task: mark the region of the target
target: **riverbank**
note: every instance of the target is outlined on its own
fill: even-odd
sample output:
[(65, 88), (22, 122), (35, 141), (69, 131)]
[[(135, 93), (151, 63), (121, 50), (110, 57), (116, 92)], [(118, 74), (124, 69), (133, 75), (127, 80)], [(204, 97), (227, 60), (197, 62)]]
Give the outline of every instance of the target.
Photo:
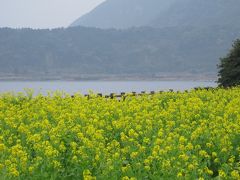
[(57, 74), (52, 75), (46, 74), (47, 75), (42, 74), (22, 75), (8, 74), (4, 74), (0, 75), (0, 81), (216, 81), (218, 75), (214, 74), (191, 74), (187, 73), (175, 74), (170, 73), (168, 74), (164, 73), (160, 73), (158, 74), (69, 74), (55, 75)]

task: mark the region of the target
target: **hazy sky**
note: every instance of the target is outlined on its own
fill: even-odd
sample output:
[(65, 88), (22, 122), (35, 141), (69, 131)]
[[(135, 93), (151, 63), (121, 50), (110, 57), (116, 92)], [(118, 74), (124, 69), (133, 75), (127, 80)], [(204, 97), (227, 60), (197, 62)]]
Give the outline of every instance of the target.
[(92, 9), (100, 3), (105, 0), (0, 0), (0, 27), (7, 27), (18, 28), (22, 27), (43, 28), (66, 27), (76, 19), (82, 15), (86, 13)]

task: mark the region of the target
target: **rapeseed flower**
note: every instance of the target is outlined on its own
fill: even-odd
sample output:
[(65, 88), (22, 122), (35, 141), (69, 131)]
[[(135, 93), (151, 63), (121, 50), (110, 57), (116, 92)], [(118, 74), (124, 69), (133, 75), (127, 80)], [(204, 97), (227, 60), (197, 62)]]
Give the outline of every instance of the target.
[(209, 179), (214, 178), (219, 179), (240, 179), (240, 167), (239, 160), (240, 148), (239, 144), (240, 124), (240, 87), (229, 89), (201, 90), (177, 93), (173, 92), (156, 93), (152, 95), (134, 96), (126, 95), (124, 100), (115, 98), (108, 99), (91, 94), (89, 98), (76, 94), (73, 98), (65, 93), (55, 93), (44, 96), (40, 95), (30, 98), (20, 95), (6, 94), (0, 95), (0, 179), (66, 179), (71, 178), (91, 180), (96, 179), (170, 179)]

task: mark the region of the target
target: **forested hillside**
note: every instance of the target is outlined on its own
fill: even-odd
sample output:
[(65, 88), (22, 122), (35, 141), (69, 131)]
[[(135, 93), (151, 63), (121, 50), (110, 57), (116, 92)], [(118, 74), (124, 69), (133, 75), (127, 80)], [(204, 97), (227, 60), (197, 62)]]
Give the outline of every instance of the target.
[(24, 75), (25, 76), (45, 76), (49, 78), (61, 76), (73, 76), (80, 77), (92, 75), (96, 77), (115, 75), (117, 76), (124, 75), (129, 76), (134, 75), (150, 76), (170, 74), (172, 75), (177, 74), (199, 74), (203, 75), (212, 74), (216, 75), (219, 58), (226, 54), (233, 41), (240, 37), (240, 13), (239, 9), (240, 5), (240, 0), (170, 0), (166, 1), (162, 0), (106, 0), (92, 11), (74, 22), (71, 26), (77, 26), (64, 29), (43, 30), (21, 29), (0, 29), (0, 77)]
[(240, 0), (178, 0), (167, 10), (160, 14), (151, 22), (148, 25), (155, 27), (178, 27), (189, 26), (200, 27), (219, 26), (220, 28), (223, 26), (231, 26), (240, 27), (239, 18), (240, 20), (240, 9), (239, 11), (240, 4)]
[(79, 25), (91, 27), (108, 28), (126, 28), (143, 26), (162, 27), (173, 27), (194, 26), (198, 27), (219, 26), (235, 26), (240, 27), (239, 18), (240, 20), (240, 13), (239, 9), (240, 5), (240, 0), (166, 0), (107, 0), (101, 4), (86, 15), (81, 17), (74, 22), (71, 26), (79, 26)]
[(94, 28), (75, 27), (75, 28), (47, 30), (15, 29), (0, 29), (0, 69), (1, 77), (8, 74), (19, 75), (23, 74), (28, 76), (46, 74), (52, 75), (73, 74), (77, 76), (84, 74), (118, 74), (141, 74), (152, 75), (162, 73), (173, 73), (183, 74), (190, 73), (195, 74), (199, 73), (203, 74), (216, 73), (216, 66), (219, 61), (219, 57), (223, 56), (228, 50), (233, 40), (240, 36), (240, 28), (212, 26), (208, 28), (196, 28), (192, 27), (176, 28), (164, 28), (160, 29), (148, 28), (135, 28), (127, 30), (102, 30)]
[(81, 17), (71, 24), (71, 26), (85, 26), (89, 27), (108, 28), (125, 28), (134, 27), (145, 26), (154, 19), (162, 12), (165, 12), (175, 0), (119, 0), (107, 0), (101, 4), (89, 13)]

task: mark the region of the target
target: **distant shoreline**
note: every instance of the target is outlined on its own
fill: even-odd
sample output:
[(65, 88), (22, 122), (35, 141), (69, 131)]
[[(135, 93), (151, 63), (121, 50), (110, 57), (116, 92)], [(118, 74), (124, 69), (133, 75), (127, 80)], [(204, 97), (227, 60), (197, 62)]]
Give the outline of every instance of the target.
[(14, 75), (6, 76), (0, 76), (0, 81), (212, 81), (210, 82), (218, 80), (217, 79), (216, 75), (198, 75), (200, 74), (195, 75), (191, 74), (183, 75), (179, 75), (175, 74), (177, 75), (151, 75), (153, 76), (147, 75), (93, 75), (65, 76), (40, 76), (34, 75), (30, 77), (31, 76), (18, 76)]
[(0, 95), (2, 91), (3, 92), (24, 92), (28, 89), (34, 90), (35, 94), (41, 93), (42, 94), (48, 94), (48, 92), (52, 92), (59, 91), (66, 92), (70, 94), (80, 93), (83, 94), (88, 94), (91, 92), (97, 93), (101, 93), (107, 95), (112, 93), (117, 94), (124, 92), (139, 92), (146, 91), (144, 92), (159, 91), (168, 91), (171, 89), (175, 91), (181, 91), (188, 90), (201, 87), (215, 87), (218, 85), (213, 81), (194, 81), (190, 80), (186, 81), (175, 80), (175, 81), (146, 81), (148, 80), (142, 81), (126, 81), (120, 80), (122, 81), (4, 81), (0, 82)]

